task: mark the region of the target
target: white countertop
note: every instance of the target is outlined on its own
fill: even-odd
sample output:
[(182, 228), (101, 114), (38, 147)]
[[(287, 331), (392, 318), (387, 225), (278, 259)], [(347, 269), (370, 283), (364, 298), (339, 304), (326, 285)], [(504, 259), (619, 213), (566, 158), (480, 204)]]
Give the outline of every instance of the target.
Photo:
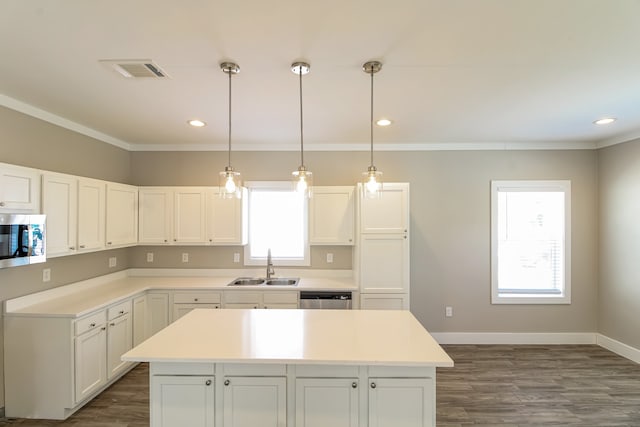
[(122, 356), (125, 361), (178, 363), (271, 363), (296, 364), (408, 366), (447, 367), (453, 366), (453, 361), (409, 311), (391, 310), (213, 310), (195, 309)]
[[(297, 275), (300, 279), (298, 286), (227, 286), (234, 278), (247, 276), (241, 271), (236, 275), (206, 276), (178, 275), (172, 276), (164, 270), (165, 276), (141, 276), (136, 272), (132, 275), (125, 271), (84, 281), (5, 301), (5, 315), (38, 316), (80, 317), (93, 311), (117, 302), (123, 299), (152, 290), (202, 290), (275, 291), (334, 290), (357, 291), (357, 287), (350, 277), (304, 277)], [(225, 275), (233, 272), (225, 271)]]

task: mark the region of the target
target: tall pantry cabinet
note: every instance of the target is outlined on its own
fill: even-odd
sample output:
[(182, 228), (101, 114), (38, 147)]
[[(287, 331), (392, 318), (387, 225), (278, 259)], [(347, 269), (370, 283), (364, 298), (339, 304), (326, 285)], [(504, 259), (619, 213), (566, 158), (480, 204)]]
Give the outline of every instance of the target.
[(360, 287), (360, 309), (409, 309), (410, 276), (409, 209), (409, 183), (385, 183), (379, 197), (369, 198), (363, 194), (361, 184), (358, 188), (358, 241), (355, 258), (357, 277)]

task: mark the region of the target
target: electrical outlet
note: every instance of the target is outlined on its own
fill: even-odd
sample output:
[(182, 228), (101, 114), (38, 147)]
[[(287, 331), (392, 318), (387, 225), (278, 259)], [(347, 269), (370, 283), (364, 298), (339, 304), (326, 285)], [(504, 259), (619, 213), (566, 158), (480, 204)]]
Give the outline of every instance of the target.
[(189, 262), (189, 254), (187, 253), (182, 253), (182, 262), (185, 263)]
[(49, 282), (51, 279), (51, 270), (50, 268), (46, 268), (42, 270), (42, 281), (45, 282)]
[(451, 306), (446, 306), (445, 309), (445, 316), (448, 317), (453, 317), (453, 307)]
[(117, 263), (117, 258), (115, 257), (110, 257), (108, 263), (108, 264), (110, 268), (116, 267)]
[(333, 263), (333, 253), (327, 253), (326, 256), (326, 262), (329, 263)]
[(235, 254), (234, 252), (233, 262), (235, 263), (239, 263), (240, 261), (240, 253), (236, 252)]
[(148, 263), (152, 263), (154, 260), (154, 253), (152, 252), (148, 252), (146, 255), (146, 260)]

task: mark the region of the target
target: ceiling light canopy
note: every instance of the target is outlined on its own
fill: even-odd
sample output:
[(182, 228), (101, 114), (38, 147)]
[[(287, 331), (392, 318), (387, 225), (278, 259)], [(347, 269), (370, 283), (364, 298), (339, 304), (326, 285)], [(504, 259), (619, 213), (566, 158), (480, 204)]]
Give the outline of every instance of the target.
[(370, 61), (363, 64), (363, 71), (371, 75), (370, 114), (370, 164), (366, 172), (363, 173), (363, 191), (365, 196), (372, 198), (379, 197), (382, 186), (382, 172), (377, 170), (373, 162), (373, 129), (374, 121), (373, 117), (374, 105), (374, 74), (380, 71), (382, 67), (382, 63), (377, 61)]
[(310, 72), (310, 64), (303, 62), (294, 62), (291, 66), (291, 71), (299, 76), (299, 93), (300, 115), (300, 146), (301, 160), (300, 165), (297, 170), (292, 173), (294, 188), (302, 195), (310, 198), (313, 180), (313, 176), (312, 172), (307, 170), (304, 161), (304, 150), (303, 127), (303, 109), (302, 76)]
[(239, 73), (240, 69), (237, 64), (229, 62), (224, 62), (220, 64), (221, 70), (228, 75), (229, 79), (228, 88), (228, 163), (224, 171), (219, 173), (219, 195), (224, 198), (241, 197), (241, 185), (242, 185), (240, 172), (235, 171), (231, 164), (231, 152), (232, 118), (231, 87), (232, 76)]
[(377, 126), (384, 127), (389, 126), (393, 123), (392, 120), (386, 118), (382, 118), (380, 119), (379, 119), (375, 122)]
[(198, 119), (193, 119), (186, 122), (190, 125), (194, 127), (202, 127), (206, 126), (206, 122), (202, 121)]
[(613, 117), (605, 117), (607, 118), (602, 118), (595, 121), (593, 123), (597, 125), (605, 125), (610, 124), (616, 121), (617, 119)]

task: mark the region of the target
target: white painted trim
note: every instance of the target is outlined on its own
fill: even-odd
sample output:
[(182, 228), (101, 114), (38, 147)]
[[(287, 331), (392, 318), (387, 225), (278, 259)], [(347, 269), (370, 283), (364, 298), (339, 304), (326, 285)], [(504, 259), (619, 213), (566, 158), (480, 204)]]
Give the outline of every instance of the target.
[(126, 142), (104, 133), (98, 131), (49, 112), (38, 108), (2, 94), (0, 94), (0, 105), (39, 119), (72, 131), (132, 152), (132, 144)]
[(598, 345), (611, 351), (636, 363), (640, 364), (640, 350), (618, 341), (608, 337), (601, 334), (596, 334), (596, 339)]
[(596, 144), (596, 148), (599, 149), (627, 142), (630, 142), (637, 139), (640, 139), (640, 132), (634, 132), (600, 141)]
[(494, 333), (454, 332), (430, 332), (439, 344), (545, 344), (596, 344), (596, 333), (582, 333), (578, 332), (574, 333)]

